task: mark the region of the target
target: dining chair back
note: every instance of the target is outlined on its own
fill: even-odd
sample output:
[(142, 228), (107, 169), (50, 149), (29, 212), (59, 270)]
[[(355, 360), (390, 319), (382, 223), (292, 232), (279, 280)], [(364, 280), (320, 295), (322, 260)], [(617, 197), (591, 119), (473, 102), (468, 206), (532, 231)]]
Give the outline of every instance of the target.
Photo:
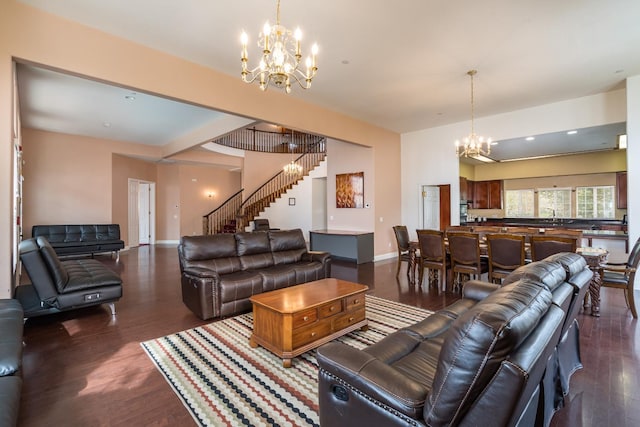
[(464, 232), (448, 232), (447, 236), (449, 251), (451, 259), (451, 269), (456, 278), (454, 284), (458, 287), (461, 283), (461, 275), (468, 275), (471, 277), (478, 278), (483, 274), (488, 272), (488, 263), (486, 257), (481, 257), (480, 246), (480, 238), (478, 233)]
[(530, 238), (531, 260), (534, 261), (540, 261), (553, 254), (564, 252), (575, 252), (578, 246), (577, 237), (573, 237), (557, 235), (532, 235)]
[(486, 235), (486, 239), (488, 255), (488, 277), (490, 282), (500, 281), (518, 267), (525, 264), (525, 236), (514, 234), (497, 234), (491, 233)]
[(439, 230), (419, 229), (417, 232), (420, 253), (419, 260), (419, 284), (422, 285), (424, 272), (425, 269), (437, 272), (437, 283), (442, 286), (441, 289), (446, 291), (447, 281), (447, 269), (451, 266), (447, 255), (444, 236), (444, 232)]
[(602, 266), (603, 275), (601, 287), (608, 287), (612, 288), (623, 289), (625, 293), (625, 298), (627, 305), (631, 311), (633, 317), (638, 318), (637, 308), (635, 304), (634, 289), (635, 276), (640, 262), (640, 238), (638, 238), (630, 253), (626, 263), (608, 263)]
[(409, 267), (410, 255), (409, 251), (410, 247), (410, 240), (407, 227), (403, 225), (397, 225), (393, 227), (395, 235), (397, 246), (398, 254), (398, 258), (396, 276), (396, 278), (399, 274), (402, 262), (407, 262), (407, 274), (409, 277)]

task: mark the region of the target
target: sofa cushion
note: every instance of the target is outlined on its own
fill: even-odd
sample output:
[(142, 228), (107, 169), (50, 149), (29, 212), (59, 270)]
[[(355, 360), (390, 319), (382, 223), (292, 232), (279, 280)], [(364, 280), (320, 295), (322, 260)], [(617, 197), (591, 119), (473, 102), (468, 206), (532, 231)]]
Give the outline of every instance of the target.
[(220, 300), (222, 303), (226, 303), (249, 298), (253, 295), (263, 292), (262, 277), (258, 272), (243, 271), (239, 271), (234, 273), (223, 275), (220, 279)]
[(240, 260), (236, 255), (236, 240), (233, 234), (214, 234), (216, 235), (198, 236), (182, 236), (181, 241), (182, 259), (184, 263), (184, 268), (194, 267), (205, 268), (215, 271), (220, 274), (226, 274), (235, 272), (241, 270)]
[(303, 255), (307, 250), (306, 243), (302, 232), (299, 228), (294, 230), (276, 231), (271, 231), (269, 235), (271, 250), (273, 253), (273, 257), (275, 265), (282, 264), (290, 264), (300, 261)]
[(567, 274), (567, 280), (574, 275), (580, 272), (586, 268), (587, 264), (585, 258), (579, 254), (575, 253), (566, 252), (556, 254), (549, 256), (544, 260), (549, 261), (557, 262), (561, 264), (565, 270)]
[(22, 352), (23, 348), (22, 341), (23, 324), (24, 322), (22, 307), (18, 301), (13, 299), (2, 299), (0, 302), (0, 378), (9, 375), (13, 375), (19, 372), (21, 368)]
[(277, 265), (267, 268), (261, 269), (257, 272), (262, 276), (263, 286), (263, 291), (265, 292), (295, 285), (296, 283), (296, 271), (289, 265)]
[(65, 268), (59, 259), (55, 251), (51, 246), (46, 239), (42, 237), (38, 237), (36, 240), (40, 249), (41, 255), (52, 277), (58, 292), (62, 293), (69, 280), (69, 276)]
[(292, 267), (295, 272), (295, 279), (297, 284), (299, 284), (322, 279), (325, 278), (325, 274), (324, 267), (320, 262), (316, 261), (300, 261), (295, 263), (287, 264)]
[(426, 424), (435, 426), (455, 424), (457, 419), (468, 410), (473, 401), (490, 381), (501, 363), (514, 349), (520, 345), (534, 329), (551, 305), (552, 295), (547, 288), (526, 280), (522, 280), (500, 288), (455, 320), (448, 331), (440, 352), (438, 365), (431, 390), (424, 408), (424, 417)]
[(116, 285), (120, 285), (122, 281), (118, 274), (107, 268), (103, 264), (96, 260), (90, 259), (75, 260), (63, 261), (62, 264), (68, 273), (69, 280), (64, 288), (60, 292), (64, 294), (84, 290)]
[(244, 270), (257, 270), (273, 266), (274, 262), (270, 247), (269, 236), (267, 232), (247, 232), (243, 233), (236, 233), (237, 251), (240, 258), (241, 268)]
[(268, 253), (271, 254), (271, 250), (269, 238), (269, 234), (266, 232), (241, 232), (235, 234), (237, 245), (237, 255), (242, 257), (247, 255)]
[(503, 285), (507, 285), (523, 279), (527, 279), (530, 281), (542, 283), (546, 287), (552, 292), (566, 280), (566, 273), (565, 269), (560, 263), (543, 260), (524, 265), (519, 267), (507, 276), (503, 281)]
[(8, 376), (6, 377), (0, 377), (0, 426), (16, 426), (18, 423), (18, 416), (22, 383), (22, 379), (18, 376)]

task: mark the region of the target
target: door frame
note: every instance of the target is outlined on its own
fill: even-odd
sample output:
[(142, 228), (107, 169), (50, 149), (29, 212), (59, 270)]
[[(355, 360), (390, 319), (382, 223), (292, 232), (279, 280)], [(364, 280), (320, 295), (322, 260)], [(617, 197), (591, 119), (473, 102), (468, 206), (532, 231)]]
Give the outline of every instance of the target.
[(129, 247), (140, 246), (139, 237), (140, 220), (138, 201), (140, 184), (149, 184), (149, 229), (150, 235), (149, 240), (149, 244), (155, 244), (156, 238), (155, 224), (156, 222), (156, 186), (155, 182), (131, 178), (128, 178), (128, 237), (127, 242)]

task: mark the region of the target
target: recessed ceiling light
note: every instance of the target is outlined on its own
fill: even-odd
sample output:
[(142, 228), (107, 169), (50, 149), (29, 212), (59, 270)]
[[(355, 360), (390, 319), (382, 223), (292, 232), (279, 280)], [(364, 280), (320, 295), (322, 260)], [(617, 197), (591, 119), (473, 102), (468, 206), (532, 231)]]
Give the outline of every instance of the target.
[(496, 141), (494, 141), (489, 145), (493, 146), (497, 146), (498, 144), (498, 142)]
[(103, 122), (103, 126), (108, 128), (111, 127), (111, 123), (109, 122), (105, 122), (107, 121)]
[(126, 94), (125, 99), (131, 101), (133, 101), (137, 98), (133, 95), (127, 95)]
[(527, 141), (531, 141), (535, 140), (535, 137), (531, 136), (524, 139)]
[(568, 131), (567, 134), (568, 135), (572, 135), (577, 134), (578, 131), (576, 130), (570, 130), (572, 131)]
[(350, 61), (345, 59), (346, 60), (342, 60), (341, 63), (345, 65), (351, 64), (350, 63)]

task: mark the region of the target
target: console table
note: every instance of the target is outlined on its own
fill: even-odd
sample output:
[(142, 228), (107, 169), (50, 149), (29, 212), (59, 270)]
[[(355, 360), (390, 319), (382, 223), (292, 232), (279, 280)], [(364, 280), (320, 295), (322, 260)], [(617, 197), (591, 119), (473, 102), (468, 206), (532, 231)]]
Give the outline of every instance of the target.
[(354, 261), (358, 264), (373, 262), (374, 256), (374, 232), (338, 230), (315, 230), (310, 232), (310, 250), (315, 251), (325, 251), (331, 253), (332, 257)]

